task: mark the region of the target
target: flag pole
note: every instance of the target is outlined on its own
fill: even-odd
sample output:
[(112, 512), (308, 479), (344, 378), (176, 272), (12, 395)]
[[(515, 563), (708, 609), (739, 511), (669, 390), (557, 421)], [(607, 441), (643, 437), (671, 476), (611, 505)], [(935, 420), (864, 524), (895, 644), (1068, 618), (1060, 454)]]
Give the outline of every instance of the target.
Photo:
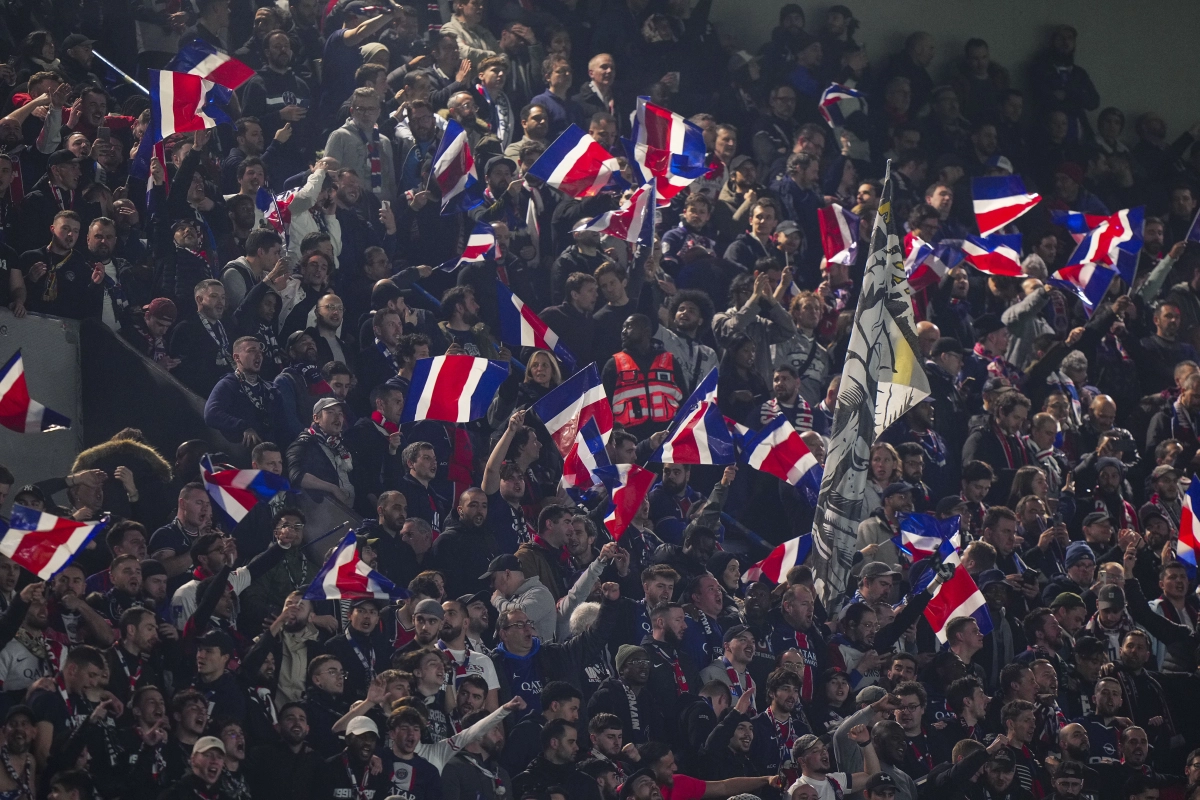
[(317, 538), (302, 545), (306, 548), (314, 545), (345, 528), (351, 524), (347, 519), (331, 530)]
[(144, 94), (148, 96), (149, 92), (147, 88), (142, 85), (126, 73), (119, 68), (99, 52), (93, 49), (93, 55), (115, 72), (126, 83), (136, 88)]

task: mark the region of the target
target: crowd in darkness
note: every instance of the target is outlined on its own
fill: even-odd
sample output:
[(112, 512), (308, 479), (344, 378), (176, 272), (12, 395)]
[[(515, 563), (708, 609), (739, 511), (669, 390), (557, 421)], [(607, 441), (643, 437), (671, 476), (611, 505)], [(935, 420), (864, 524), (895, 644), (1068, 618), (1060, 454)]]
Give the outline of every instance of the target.
[[(0, 500), (108, 527), (48, 582), (0, 555), (0, 800), (691, 800), (729, 797), (795, 800), (1200, 800), (1200, 618), (1187, 491), (1200, 449), (1200, 259), (1189, 239), (1200, 189), (1200, 125), (1175, 133), (1151, 110), (1128, 122), (1086, 71), (1089, 42), (1061, 24), (1019, 74), (991, 59), (987, 40), (971, 38), (946, 72), (929, 69), (943, 44), (926, 32), (892, 31), (903, 49), (874, 62), (856, 39), (862, 21), (847, 6), (782, 5), (768, 43), (743, 49), (709, 19), (713, 0), (187, 0), (8, 0), (0, 35), (0, 320), (12, 328), (30, 314), (78, 320), (132, 348), (129, 363), (199, 396), (212, 441), (151, 442), (136, 426), (80, 453), (68, 475), (22, 486), (0, 465)], [(1021, 234), (1021, 277), (993, 277), (964, 262), (912, 298), (929, 395), (873, 442), (851, 584), (828, 598), (808, 565), (744, 582), (759, 553), (733, 532), (747, 526), (774, 545), (810, 532), (815, 509), (797, 488), (751, 467), (652, 463), (681, 402), (717, 367), (720, 412), (755, 431), (782, 415), (823, 462), (887, 165), (892, 219), (904, 241), (954, 246), (977, 233), (971, 179), (1018, 174), (1042, 202), (1003, 232)], [(709, 171), (659, 209), (652, 253), (578, 225), (621, 204), (620, 188), (575, 199), (528, 173), (556, 136), (575, 124), (629, 169), (628, 137), (639, 95), (702, 128)], [(595, 362), (616, 421), (606, 449), (613, 464), (646, 463), (659, 476), (632, 524), (614, 541), (605, 489), (570, 497), (560, 486), (564, 460), (533, 406), (571, 373), (554, 353), (501, 342), (497, 280), (544, 319), (580, 366)], [(237, 58), (254, 72), (223, 109), (231, 122), (168, 137), (144, 174), (133, 163), (153, 116), (139, 83), (195, 44)], [(1053, 211), (1103, 216), (1141, 206), (1146, 214), (1133, 285), (1117, 277), (1094, 310), (1052, 279), (1077, 244)], [(417, 361), (448, 353), (510, 364), (485, 417), (464, 424), (402, 419)], [(952, 617), (939, 640), (924, 613), (949, 572), (936, 558), (914, 558), (894, 541), (908, 513), (959, 520), (962, 566), (981, 590), (987, 615)], [(335, 501), (356, 514), (358, 556), (407, 595), (402, 600), (305, 598), (334, 541), (306, 528), (306, 509)], [(232, 524), (198, 480), (204, 455), (225, 466), (285, 475), (291, 485)], [(445, 215), (430, 166), (450, 120), (464, 128), (482, 185), (480, 204)], [(857, 261), (845, 266), (825, 259), (817, 213), (835, 203), (859, 216)], [(832, 82), (861, 92), (868, 106), (831, 127), (817, 105)], [(451, 269), (476, 225), (489, 225), (499, 246), (487, 258)], [(116, 424), (133, 426), (157, 409), (149, 396)], [(287, 205), (263, 216), (261, 188)], [(107, 368), (114, 387), (134, 377)]]

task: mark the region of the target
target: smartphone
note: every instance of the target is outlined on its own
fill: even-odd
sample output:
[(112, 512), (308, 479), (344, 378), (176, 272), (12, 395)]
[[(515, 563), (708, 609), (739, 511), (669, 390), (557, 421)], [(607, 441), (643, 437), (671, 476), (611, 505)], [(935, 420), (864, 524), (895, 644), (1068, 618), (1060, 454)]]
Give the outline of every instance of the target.
[(1022, 576), (1022, 579), (1024, 583), (1032, 585), (1037, 583), (1040, 575), (1039, 571), (1035, 569), (1026, 569)]
[(381, 208), (384, 210), (390, 210), (390, 200), (381, 200)]
[(99, 126), (97, 129), (97, 138), (99, 141), (108, 142), (110, 139), (110, 128), (106, 126)]

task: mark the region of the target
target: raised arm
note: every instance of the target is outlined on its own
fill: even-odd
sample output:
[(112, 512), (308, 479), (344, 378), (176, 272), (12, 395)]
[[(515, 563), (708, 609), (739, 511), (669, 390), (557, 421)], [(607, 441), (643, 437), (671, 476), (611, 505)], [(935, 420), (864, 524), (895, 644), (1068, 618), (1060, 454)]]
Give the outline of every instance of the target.
[(499, 490), (500, 486), (500, 469), (515, 434), (524, 424), (525, 411), (517, 411), (510, 416), (507, 426), (490, 454), (485, 467), (481, 488), (484, 493), (490, 495)]

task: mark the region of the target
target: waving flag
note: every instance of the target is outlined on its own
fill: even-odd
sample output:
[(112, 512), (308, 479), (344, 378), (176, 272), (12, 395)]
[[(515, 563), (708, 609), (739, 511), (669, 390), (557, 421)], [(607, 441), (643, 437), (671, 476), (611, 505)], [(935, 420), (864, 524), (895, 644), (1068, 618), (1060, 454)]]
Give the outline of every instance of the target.
[(1050, 277), (1050, 283), (1065, 289), (1078, 297), (1082, 303), (1089, 318), (1097, 305), (1101, 302), (1118, 273), (1110, 268), (1093, 264), (1068, 265), (1054, 272)]
[(690, 464), (731, 464), (736, 460), (733, 439), (718, 407), (717, 398), (718, 370), (714, 367), (695, 389), (684, 405), (680, 407), (668, 431), (668, 435), (658, 450), (649, 460), (663, 463)]
[(72, 426), (70, 419), (31, 399), (26, 380), (21, 351), (19, 349), (0, 370), (0, 425), (19, 433), (34, 433), (68, 429)]
[(1190, 576), (1194, 578), (1197, 572), (1197, 557), (1200, 552), (1200, 476), (1193, 475), (1190, 485), (1182, 500), (1178, 539), (1176, 545), (1176, 556), (1188, 569)]
[(809, 533), (790, 540), (774, 548), (765, 559), (754, 564), (744, 572), (741, 579), (743, 583), (752, 583), (763, 577), (777, 584), (784, 581), (788, 572), (792, 567), (803, 564), (807, 559), (812, 549), (813, 535)]
[(397, 587), (387, 578), (369, 567), (358, 555), (356, 533), (351, 529), (314, 578), (303, 598), (310, 601), (327, 600), (351, 600), (371, 598), (381, 600), (386, 600), (406, 598), (409, 594), (405, 589)]
[(561, 485), (568, 489), (587, 489), (602, 482), (598, 472), (598, 468), (612, 466), (606, 450), (605, 441), (596, 418), (592, 417), (579, 428), (574, 445), (565, 457)]
[(929, 385), (921, 365), (911, 293), (904, 273), (902, 244), (895, 228), (892, 203), (893, 187), (889, 166), (885, 178), (871, 239), (871, 247), (846, 356), (815, 518), (812, 559), (818, 590), (828, 604), (844, 594), (857, 548), (857, 527), (873, 511), (864, 502), (870, 446), (882, 432), (929, 394)]
[(630, 165), (639, 183), (654, 182), (656, 190), (656, 201), (659, 206), (667, 205), (692, 182), (703, 177), (709, 172), (702, 130), (698, 126), (669, 110), (649, 102), (649, 97), (638, 97), (630, 140), (622, 139), (631, 158)]
[(847, 120), (855, 113), (867, 113), (867, 101), (865, 95), (855, 90), (834, 82), (823, 91), (819, 103), (818, 109), (829, 125), (834, 128), (845, 126)]
[(402, 421), (433, 420), (454, 423), (465, 423), (484, 417), (492, 400), (508, 374), (508, 363), (463, 355), (446, 355), (416, 361), (410, 385), (410, 392), (402, 416)]
[(495, 259), (499, 257), (499, 249), (493, 227), (484, 221), (476, 221), (466, 244), (463, 252), (459, 258), (450, 260), (439, 266), (442, 271), (451, 272), (468, 263), (478, 263), (490, 258)]
[(618, 160), (588, 134), (573, 123), (550, 145), (529, 169), (528, 173), (538, 177), (548, 185), (574, 198), (592, 197), (604, 189), (615, 175), (619, 175), (620, 167)]
[(532, 409), (545, 426), (564, 459), (575, 444), (578, 431), (590, 419), (595, 418), (603, 441), (607, 443), (614, 426), (612, 411), (595, 364), (590, 363), (548, 393), (540, 400), (533, 404)]
[(740, 460), (759, 470), (775, 476), (800, 489), (811, 505), (816, 504), (823, 473), (823, 469), (793, 426), (783, 415), (776, 415), (761, 431), (745, 440)]
[[(939, 585), (933, 592), (933, 597), (923, 613), (940, 643), (945, 644), (947, 640), (946, 627), (952, 619), (962, 616), (969, 616), (975, 619), (981, 632), (986, 635), (992, 630), (992, 621), (986, 606), (986, 601), (974, 580), (962, 565), (959, 550), (960, 538), (957, 533), (942, 543), (938, 551), (942, 556), (942, 562), (957, 565), (951, 579)], [(914, 586), (914, 591), (923, 590), (932, 580), (935, 573), (930, 569), (924, 575), (918, 586)]]
[(599, 467), (595, 472), (610, 492), (609, 509), (604, 519), (604, 523), (613, 540), (618, 541), (635, 518), (645, 498), (658, 478), (654, 473), (635, 464), (619, 464)]
[(255, 469), (243, 470), (234, 468), (217, 471), (207, 453), (200, 461), (201, 473), (205, 487), (214, 505), (226, 514), (235, 524), (241, 522), (249, 512), (261, 500), (268, 500), (279, 492), (290, 490), (290, 485), (286, 478), (268, 471)]
[(966, 261), (980, 271), (994, 276), (1015, 277), (1022, 277), (1024, 274), (1020, 264), (1020, 235), (1002, 235), (994, 234), (987, 237), (968, 236), (964, 242), (962, 248)]
[(266, 222), (285, 239), (285, 248), (289, 246), (291, 217), (290, 206), (292, 202), (302, 189), (298, 188), (289, 189), (277, 196), (265, 187), (260, 187), (257, 191), (255, 201), (256, 208), (261, 211)]
[(167, 69), (177, 72), (195, 75), (232, 90), (237, 89), (255, 75), (255, 71), (244, 63), (222, 52), (209, 43), (200, 39), (194, 39), (180, 50), (167, 65)]
[[(230, 119), (220, 106), (230, 103), (232, 93), (228, 88), (193, 74), (167, 71), (150, 70), (148, 83), (151, 103), (151, 118), (130, 168), (132, 174), (138, 177), (148, 177), (151, 157), (156, 153), (156, 145), (175, 134), (213, 128), (222, 123), (231, 123)], [(165, 172), (165, 153), (158, 155), (163, 161)]]
[(648, 183), (639, 188), (616, 209), (580, 223), (574, 230), (589, 230), (607, 234), (626, 241), (648, 247), (653, 245), (656, 201), (656, 191), (653, 183)]
[(568, 371), (576, 369), (575, 358), (560, 341), (556, 333), (547, 326), (536, 313), (497, 278), (496, 283), (500, 341), (512, 347), (531, 347), (552, 351)]
[(892, 539), (899, 549), (907, 553), (914, 562), (939, 552), (945, 542), (958, 533), (960, 517), (956, 516), (943, 520), (928, 514), (902, 513), (898, 515), (900, 522), (900, 533)]
[(1106, 218), (1084, 236), (1068, 260), (1066, 267), (1093, 264), (1109, 267), (1117, 271), (1127, 284), (1132, 284), (1142, 244), (1144, 217), (1144, 207), (1139, 206), (1132, 209), (1124, 209)]
[(106, 527), (109, 521), (107, 516), (96, 522), (81, 522), (14, 504), (7, 527), (0, 519), (0, 552), (44, 581), (50, 580), (71, 562), (78, 552), (85, 548), (89, 541)]
[(452, 119), (447, 121), (441, 142), (433, 160), (430, 176), (431, 182), (437, 185), (441, 195), (441, 214), (444, 216), (466, 211), (479, 205), (483, 202), (477, 168), (468, 141), (466, 131)]
[(1036, 193), (1028, 193), (1020, 176), (1016, 175), (984, 177), (973, 178), (971, 182), (974, 210), (981, 236), (987, 236), (1011, 223), (1026, 213), (1039, 203), (1042, 198)]
[(939, 283), (951, 269), (963, 261), (964, 255), (960, 248), (948, 244), (944, 241), (935, 247), (925, 242), (918, 237), (913, 237), (913, 249), (905, 260), (905, 271), (910, 288), (916, 293)]
[(853, 265), (856, 261), (858, 249), (858, 233), (860, 218), (848, 210), (835, 203), (817, 210), (823, 251), (828, 262), (845, 265)]

